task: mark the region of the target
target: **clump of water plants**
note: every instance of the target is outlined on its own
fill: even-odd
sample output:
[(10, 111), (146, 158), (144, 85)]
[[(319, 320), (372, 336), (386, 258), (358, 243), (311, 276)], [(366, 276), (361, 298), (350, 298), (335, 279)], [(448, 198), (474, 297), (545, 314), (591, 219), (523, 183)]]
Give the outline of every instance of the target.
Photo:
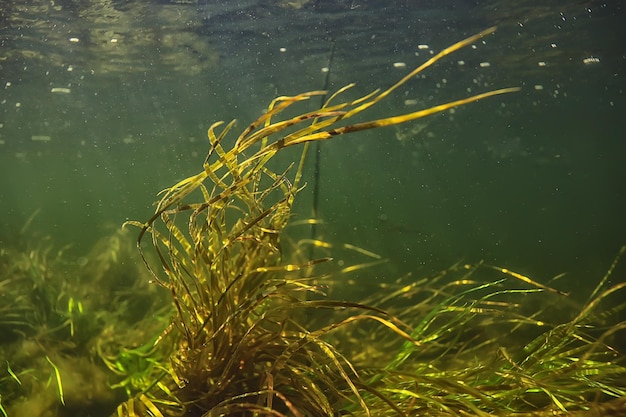
[[(320, 109), (281, 119), (285, 109), (326, 92), (318, 91), (276, 98), (261, 117), (244, 129), (231, 146), (226, 139), (234, 124), (215, 123), (208, 131), (210, 148), (201, 171), (163, 191), (154, 215), (145, 222), (127, 222), (139, 228), (138, 246), (153, 282), (170, 292), (174, 313), (171, 325), (153, 342), (153, 349), (163, 344), (171, 355), (152, 373), (154, 379), (137, 387), (141, 391), (119, 406), (116, 415), (193, 416), (477, 415), (528, 413), (556, 414), (602, 407), (604, 402), (624, 396), (624, 371), (619, 354), (607, 341), (625, 326), (618, 323), (596, 333), (587, 330), (595, 324), (597, 307), (626, 283), (606, 288), (606, 277), (574, 318), (562, 324), (543, 319), (541, 309), (534, 314), (520, 314), (518, 297), (524, 299), (534, 296), (567, 297), (562, 292), (506, 269), (487, 265), (456, 265), (438, 276), (416, 281), (402, 280), (363, 303), (330, 300), (323, 295), (333, 279), (319, 269), (332, 262), (330, 257), (287, 260), (281, 242), (300, 183), (308, 143), (358, 131), (402, 123), (498, 94), (513, 92), (518, 88), (496, 90), (408, 114), (352, 124), (345, 121), (382, 100), (401, 85), (443, 57), (493, 32), (491, 28), (443, 50), (385, 91), (375, 91), (351, 102), (337, 102), (348, 86), (333, 94)], [(302, 143), (305, 149), (299, 161), (276, 173), (268, 164), (277, 151)], [(150, 261), (142, 243), (150, 236), (156, 262)], [(492, 333), (496, 328), (500, 334), (515, 334), (528, 340), (511, 342)], [(326, 243), (310, 239), (309, 244), (324, 248)]]
[[(125, 397), (123, 390), (116, 390), (114, 384), (119, 382), (102, 363), (103, 354), (114, 351), (116, 358), (133, 344), (145, 343), (145, 339), (167, 326), (152, 317), (162, 309), (163, 301), (147, 283), (148, 279), (128, 232), (119, 229), (97, 241), (91, 251), (80, 257), (68, 255), (68, 247), (57, 248), (51, 239), (30, 231), (29, 221), (15, 239), (10, 242), (14, 245), (1, 244), (0, 249), (0, 354), (3, 363), (0, 372), (0, 415), (15, 417), (28, 416), (74, 416), (88, 413), (95, 416), (103, 409), (111, 409)], [(152, 318), (141, 326), (145, 333), (129, 329), (148, 316)]]
[[(289, 240), (286, 234), (296, 196), (303, 187), (302, 175), (308, 144), (349, 133), (407, 122), (481, 99), (518, 90), (513, 88), (491, 91), (407, 114), (351, 124), (349, 119), (376, 104), (420, 72), (447, 55), (494, 32), (493, 27), (443, 50), (392, 86), (349, 102), (339, 102), (348, 86), (331, 95), (321, 108), (289, 117), (283, 115), (324, 91), (278, 98), (231, 143), (227, 137), (236, 123), (215, 123), (208, 131), (210, 149), (200, 172), (164, 189), (153, 216), (144, 222), (126, 222), (139, 229), (138, 254), (129, 242), (128, 227), (102, 239), (84, 259), (69, 263), (62, 252), (45, 243), (17, 250), (0, 247), (1, 331), (0, 350), (6, 358), (6, 372), (0, 373), (0, 413), (4, 415), (93, 415), (112, 403), (113, 416), (416, 416), (483, 416), (626, 415), (626, 366), (618, 344), (626, 325), (619, 317), (625, 309), (623, 272), (620, 268), (625, 246), (585, 302), (577, 303), (563, 290), (499, 266), (481, 263), (454, 265), (432, 277), (404, 276), (380, 286), (371, 285), (367, 300), (345, 301), (331, 288), (354, 272), (365, 273), (385, 260), (361, 247), (312, 239)], [(300, 159), (278, 170), (272, 161), (277, 152), (303, 143)], [(332, 257), (340, 247), (366, 257), (363, 262), (335, 267)]]

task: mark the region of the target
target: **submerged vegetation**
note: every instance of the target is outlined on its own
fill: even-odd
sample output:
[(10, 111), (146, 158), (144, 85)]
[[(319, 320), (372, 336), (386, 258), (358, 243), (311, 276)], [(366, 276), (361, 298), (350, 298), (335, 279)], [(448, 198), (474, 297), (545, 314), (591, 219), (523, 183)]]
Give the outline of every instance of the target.
[[(626, 305), (622, 299), (626, 283), (615, 274), (625, 246), (586, 301), (578, 304), (564, 292), (507, 269), (482, 263), (455, 265), (435, 276), (416, 278), (411, 274), (375, 288), (360, 303), (326, 295), (351, 272), (382, 262), (376, 255), (349, 245), (343, 246), (368, 260), (336, 269), (331, 257), (334, 249), (330, 243), (308, 238), (286, 245), (285, 234), (295, 197), (302, 187), (301, 179), (308, 143), (352, 132), (406, 122), (484, 98), (519, 90), (515, 88), (496, 90), (408, 114), (352, 124), (345, 121), (381, 101), (401, 85), (443, 57), (493, 32), (491, 28), (443, 50), (391, 87), (345, 103), (338, 99), (351, 85), (330, 96), (321, 109), (279, 119), (292, 105), (326, 93), (321, 91), (276, 98), (262, 116), (246, 128), (229, 147), (226, 138), (235, 123), (212, 125), (208, 133), (211, 146), (201, 171), (163, 191), (153, 216), (145, 222), (127, 222), (139, 229), (139, 255), (135, 254), (126, 228), (103, 240), (84, 261), (70, 266), (45, 243), (36, 248), (2, 249), (2, 295), (0, 323), (6, 372), (0, 375), (0, 412), (10, 415), (86, 415), (104, 404), (118, 404), (113, 416), (396, 416), (581, 415), (626, 414), (626, 370), (617, 340), (626, 327), (619, 317)], [(283, 148), (304, 143), (301, 159), (278, 172), (269, 167), (272, 157)], [(149, 238), (153, 251), (144, 247)]]

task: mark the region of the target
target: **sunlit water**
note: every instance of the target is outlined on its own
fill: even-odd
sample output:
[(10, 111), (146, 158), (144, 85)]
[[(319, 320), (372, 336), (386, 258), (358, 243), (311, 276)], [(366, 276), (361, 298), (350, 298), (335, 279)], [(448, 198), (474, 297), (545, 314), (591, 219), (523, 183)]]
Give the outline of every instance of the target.
[[(433, 272), (460, 260), (474, 262), (484, 259), (545, 281), (564, 271), (569, 279), (595, 283), (626, 238), (626, 168), (624, 71), (626, 67), (623, 2), (563, 2), (559, 6), (537, 1), (493, 3), (473, 6), (473, 2), (347, 1), (111, 2), (90, 1), (3, 5), (0, 71), (0, 238), (6, 243), (18, 239), (29, 216), (39, 212), (25, 233), (49, 234), (60, 244), (73, 243), (76, 256), (127, 219), (145, 220), (158, 191), (199, 170), (208, 146), (205, 132), (213, 121), (237, 118), (239, 130), (263, 112), (273, 97), (323, 88), (332, 43), (336, 46), (330, 69), (330, 91), (352, 82), (358, 83), (345, 97), (354, 98), (392, 83), (447, 45), (492, 25), (500, 26), (496, 34), (445, 59), (363, 116), (369, 118), (398, 114), (495, 88), (521, 86), (521, 93), (497, 97), (406, 125), (342, 137), (321, 144), (321, 162), (319, 214), (326, 224), (318, 229), (323, 239), (354, 244), (390, 258), (384, 278), (394, 279), (408, 271)], [(307, 185), (295, 210), (300, 217), (311, 216), (312, 163), (306, 173)], [(285, 166), (298, 155), (294, 151), (278, 158), (277, 166)], [(319, 106), (314, 100), (301, 109)]]

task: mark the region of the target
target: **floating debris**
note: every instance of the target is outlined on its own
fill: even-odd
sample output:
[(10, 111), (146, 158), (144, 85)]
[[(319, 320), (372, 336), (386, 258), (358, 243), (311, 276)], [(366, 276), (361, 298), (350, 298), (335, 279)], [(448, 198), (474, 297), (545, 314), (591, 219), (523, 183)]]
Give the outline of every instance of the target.
[(491, 64), (488, 62), (482, 62), (478, 65), (482, 68), (485, 68), (490, 67)]
[(596, 64), (600, 63), (600, 59), (597, 57), (591, 56), (586, 58), (585, 59), (584, 57), (583, 62), (585, 65)]
[(51, 93), (69, 94), (71, 93), (71, 89), (70, 88), (60, 87), (54, 87), (51, 89)]
[(43, 142), (47, 142), (51, 141), (51, 136), (45, 135), (32, 135), (31, 138), (32, 141)]
[(397, 62), (393, 63), (394, 68), (406, 68), (406, 63), (402, 62)]

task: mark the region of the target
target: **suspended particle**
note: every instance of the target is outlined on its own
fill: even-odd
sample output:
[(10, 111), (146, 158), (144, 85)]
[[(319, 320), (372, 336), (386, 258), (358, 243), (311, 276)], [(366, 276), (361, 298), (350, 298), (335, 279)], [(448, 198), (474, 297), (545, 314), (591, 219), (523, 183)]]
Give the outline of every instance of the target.
[(585, 65), (596, 64), (600, 63), (600, 59), (597, 57), (591, 56), (586, 58), (585, 59), (584, 57), (583, 62)]
[(47, 142), (51, 141), (51, 137), (47, 135), (32, 135), (31, 138), (32, 141), (41, 142)]

